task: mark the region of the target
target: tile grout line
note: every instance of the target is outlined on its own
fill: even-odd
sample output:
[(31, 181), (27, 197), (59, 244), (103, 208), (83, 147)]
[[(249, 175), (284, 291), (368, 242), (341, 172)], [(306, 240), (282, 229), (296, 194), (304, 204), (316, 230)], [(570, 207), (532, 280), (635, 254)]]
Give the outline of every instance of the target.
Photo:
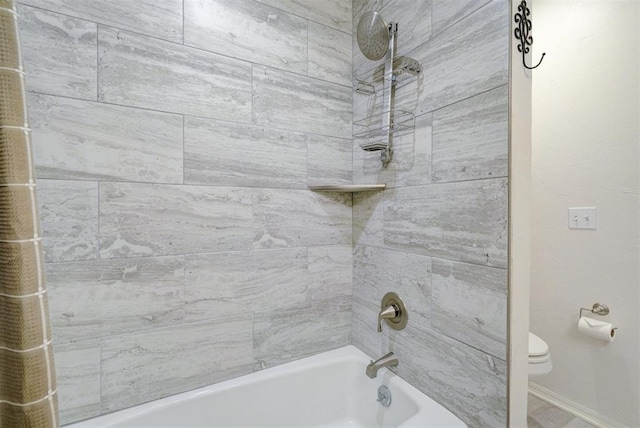
[(186, 120), (185, 115), (182, 115), (182, 181), (181, 185), (185, 185), (185, 170), (186, 170), (185, 166), (186, 160), (185, 162), (186, 157), (185, 148), (186, 141), (185, 140), (185, 136)]
[(148, 108), (115, 103), (101, 100), (93, 100), (82, 98), (73, 97), (65, 95), (59, 95), (36, 91), (28, 91), (28, 94), (34, 94), (54, 98), (58, 98), (77, 101), (81, 102), (101, 104), (108, 106), (121, 107), (119, 108), (139, 110), (149, 112), (176, 116), (177, 117), (182, 116), (218, 122), (230, 123), (239, 125), (250, 126), (263, 127), (275, 130), (301, 134), (311, 135), (340, 140), (348, 140), (352, 137), (346, 136), (339, 136), (302, 131), (289, 128), (276, 127), (271, 124), (260, 124), (247, 121), (237, 121), (184, 113), (153, 109)]
[(273, 65), (269, 65), (216, 52), (207, 50), (199, 47), (174, 41), (143, 33), (138, 32), (134, 30), (111, 25), (69, 15), (38, 7), (27, 5), (28, 7), (75, 19), (90, 23), (93, 23), (102, 27), (108, 28), (127, 33), (132, 34), (139, 37), (143, 37), (158, 41), (168, 43), (180, 47), (197, 50), (197, 51), (206, 53), (249, 64), (255, 64), (275, 69), (283, 73), (287, 73), (324, 82), (345, 88), (351, 89), (351, 87), (341, 83), (307, 75), (299, 72), (292, 71), (286, 67), (278, 68)]
[(100, 212), (101, 214), (100, 192), (101, 188), (100, 181), (97, 181), (97, 212), (98, 216), (97, 221), (97, 236), (96, 249), (97, 251), (96, 260), (101, 260), (101, 247), (102, 241), (101, 243), (100, 227), (101, 219)]

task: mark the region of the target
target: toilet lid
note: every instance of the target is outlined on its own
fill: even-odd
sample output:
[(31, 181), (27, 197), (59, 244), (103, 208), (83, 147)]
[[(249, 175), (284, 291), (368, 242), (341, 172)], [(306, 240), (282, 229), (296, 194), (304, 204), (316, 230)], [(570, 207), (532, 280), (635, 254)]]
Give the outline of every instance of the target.
[(529, 335), (529, 357), (537, 357), (544, 356), (549, 353), (549, 348), (547, 344), (542, 339), (530, 332)]

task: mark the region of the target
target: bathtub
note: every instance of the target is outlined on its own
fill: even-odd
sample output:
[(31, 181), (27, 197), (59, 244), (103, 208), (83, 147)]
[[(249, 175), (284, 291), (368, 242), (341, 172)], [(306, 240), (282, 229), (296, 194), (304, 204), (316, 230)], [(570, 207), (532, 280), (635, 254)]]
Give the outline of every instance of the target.
[[(254, 427), (258, 428), (343, 427), (413, 427), (417, 428), (438, 427), (465, 427), (466, 425), (451, 413), (387, 369), (380, 370), (376, 379), (369, 379), (364, 372), (369, 359), (366, 355), (353, 346), (346, 347), (275, 367), (203, 388), (158, 400), (67, 426), (75, 428), (149, 428), (165, 427), (194, 428), (198, 427), (227, 428)], [(377, 400), (380, 385), (387, 385), (392, 397), (390, 407), (384, 407)]]

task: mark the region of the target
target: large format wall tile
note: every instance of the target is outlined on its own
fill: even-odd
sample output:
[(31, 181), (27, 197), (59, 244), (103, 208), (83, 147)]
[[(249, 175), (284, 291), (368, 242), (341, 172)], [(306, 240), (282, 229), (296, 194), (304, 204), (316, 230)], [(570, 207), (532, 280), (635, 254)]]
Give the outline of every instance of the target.
[(95, 100), (97, 96), (97, 24), (42, 10), (21, 6), (19, 10), (22, 53), (26, 71), (28, 75), (27, 84), (28, 90), (57, 95)]
[(350, 87), (352, 83), (351, 75), (352, 73), (351, 58), (352, 50), (352, 39), (350, 34), (343, 33), (313, 22), (309, 22), (308, 35), (308, 41), (309, 49), (308, 53), (309, 61), (308, 74), (309, 76), (345, 85)]
[(235, 314), (285, 308), (306, 302), (308, 282), (307, 263), (307, 249), (303, 248), (208, 254), (187, 256), (186, 263), (187, 280), (185, 317), (188, 322), (193, 321), (231, 316)]
[(383, 192), (364, 192), (353, 194), (353, 245), (365, 245), (381, 247), (384, 245), (383, 216), (384, 211), (383, 196)]
[(438, 33), (476, 11), (490, 1), (488, 0), (432, 0), (432, 30), (433, 34)]
[(352, 93), (351, 88), (340, 85), (266, 67), (253, 65), (254, 113), (255, 122), (259, 124), (312, 133), (345, 138), (351, 138), (351, 129)]
[(253, 229), (252, 193), (250, 190), (197, 186), (183, 186), (113, 183), (103, 183), (100, 187), (100, 256), (105, 257), (123, 257), (199, 253), (218, 251), (247, 250), (252, 247)]
[(198, 118), (185, 117), (185, 183), (225, 186), (273, 187), (305, 189), (307, 182), (307, 138), (305, 134), (231, 122), (224, 122)]
[(307, 166), (308, 176), (307, 180), (309, 185), (344, 184), (352, 184), (352, 141), (349, 139), (342, 139), (310, 134), (307, 137), (308, 146), (307, 155)]
[(254, 235), (254, 248), (294, 247), (317, 245), (346, 244), (351, 243), (352, 237), (351, 223), (352, 219), (351, 194), (318, 193), (295, 190), (291, 191), (262, 189), (256, 191), (254, 207), (255, 216)]
[(73, 421), (99, 415), (101, 411), (101, 395), (100, 391), (101, 371), (101, 354), (99, 341), (92, 341), (63, 344), (55, 342), (55, 361), (61, 423), (65, 424)]
[(394, 22), (398, 24), (397, 43), (397, 54), (403, 56), (431, 37), (432, 3), (433, 0), (413, 0), (408, 5), (406, 0), (391, 0), (384, 2), (384, 8), (380, 11), (386, 22)]
[(182, 131), (182, 117), (176, 115), (45, 95), (30, 94), (29, 102), (37, 175), (44, 178), (115, 180), (126, 180), (144, 182), (182, 183)]
[(308, 294), (309, 300), (319, 300), (341, 296), (350, 296), (352, 291), (352, 249), (351, 245), (336, 245), (334, 246), (321, 246), (308, 248), (308, 277), (309, 283)]
[(404, 188), (386, 191), (384, 198), (384, 234), (385, 244), (400, 249), (436, 257), (498, 267), (507, 267), (507, 179), (492, 179)]
[(307, 20), (252, 0), (184, 0), (184, 40), (185, 44), (221, 54), (269, 66), (305, 74), (307, 70)]
[(508, 176), (508, 85), (496, 89), (440, 109), (433, 113), (433, 150), (432, 173), (434, 182), (466, 180)]
[(267, 4), (308, 19), (315, 22), (325, 25), (350, 34), (352, 30), (351, 24), (352, 20), (352, 5), (350, 0), (327, 0), (320, 2), (316, 0), (257, 0), (263, 3)]
[[(289, 308), (285, 311), (275, 310), (256, 313), (256, 318), (254, 324), (254, 370), (263, 369), (325, 351), (350, 344), (351, 314), (351, 302), (349, 297), (339, 297), (332, 299), (319, 300), (310, 305), (301, 306), (297, 308)], [(327, 313), (328, 308), (331, 313)]]
[(111, 0), (107, 1), (101, 0), (20, 0), (23, 3), (96, 22), (176, 42), (182, 42), (182, 0), (177, 0)]
[(503, 269), (461, 263), (437, 259), (433, 259), (432, 266), (433, 301), (432, 320), (434, 330), (502, 359), (506, 359), (507, 325), (507, 271)]
[(383, 296), (388, 292), (396, 292), (404, 301), (409, 313), (409, 324), (425, 329), (430, 328), (431, 306), (431, 259), (425, 256), (386, 249), (356, 246), (354, 250), (353, 261), (353, 295), (374, 305), (379, 305)]
[(102, 405), (103, 412), (113, 411), (173, 394), (193, 389), (250, 373), (252, 369), (252, 315), (218, 319), (206, 322), (186, 324), (124, 336), (109, 338), (102, 341)]
[(377, 317), (380, 310), (379, 302), (374, 304), (364, 300), (355, 295), (352, 297), (352, 344), (369, 356), (373, 358), (377, 358), (389, 352), (387, 348), (384, 347), (387, 343), (383, 338), (381, 334), (377, 332)]
[(475, 13), (458, 22), (408, 54), (422, 63), (423, 71), (416, 79), (405, 85), (398, 93), (396, 108), (413, 111), (418, 115), (435, 110), (472, 96), (508, 83), (508, 54), (510, 16), (508, 2), (501, 0), (495, 0), (483, 7)]
[(53, 262), (87, 260), (96, 259), (98, 251), (98, 183), (94, 182), (61, 181), (55, 180), (38, 180), (38, 200), (40, 207), (40, 218), (42, 225), (45, 262)]
[(249, 122), (251, 118), (251, 64), (242, 61), (192, 48), (106, 27), (99, 27), (99, 100), (113, 103), (178, 113), (222, 119)]
[(389, 349), (396, 353), (400, 362), (397, 370), (399, 375), (406, 379), (412, 379), (412, 383), (428, 395), (450, 410), (471, 427), (494, 427), (505, 426), (507, 407), (507, 365), (504, 361), (488, 355), (462, 343), (431, 332), (409, 326), (405, 330), (389, 332)]
[(47, 277), (50, 289), (50, 308), (53, 331), (58, 341), (65, 342), (103, 337), (182, 322), (184, 314), (184, 257), (170, 257), (103, 260), (62, 263), (52, 263), (47, 265)]

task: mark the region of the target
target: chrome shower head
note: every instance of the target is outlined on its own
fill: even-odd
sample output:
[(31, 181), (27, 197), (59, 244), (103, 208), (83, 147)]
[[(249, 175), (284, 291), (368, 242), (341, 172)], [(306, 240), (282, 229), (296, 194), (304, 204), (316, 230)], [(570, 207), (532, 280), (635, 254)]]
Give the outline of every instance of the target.
[(389, 42), (390, 38), (389, 27), (382, 17), (378, 12), (367, 12), (360, 18), (357, 29), (357, 39), (358, 45), (361, 51), (367, 59), (374, 61), (384, 58), (389, 48)]

